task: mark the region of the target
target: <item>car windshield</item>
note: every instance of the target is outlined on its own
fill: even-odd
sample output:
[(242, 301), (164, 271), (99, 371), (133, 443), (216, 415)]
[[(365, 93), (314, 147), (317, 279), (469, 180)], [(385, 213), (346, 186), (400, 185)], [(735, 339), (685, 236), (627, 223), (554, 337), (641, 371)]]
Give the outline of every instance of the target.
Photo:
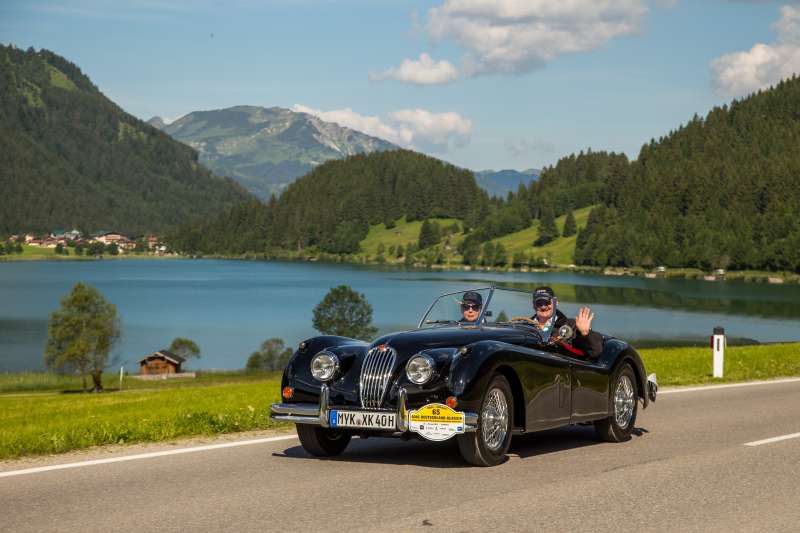
[(427, 312), (420, 323), (419, 327), (433, 327), (444, 324), (458, 324), (467, 325), (488, 324), (507, 322), (516, 317), (524, 317), (528, 318), (532, 317), (531, 293), (526, 291), (497, 288), (480, 288), (445, 294), (436, 299)]

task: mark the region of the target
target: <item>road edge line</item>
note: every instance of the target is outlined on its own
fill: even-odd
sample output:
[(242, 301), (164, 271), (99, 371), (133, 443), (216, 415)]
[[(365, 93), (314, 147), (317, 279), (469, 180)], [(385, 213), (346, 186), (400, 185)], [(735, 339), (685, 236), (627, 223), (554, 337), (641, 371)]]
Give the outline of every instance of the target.
[(131, 455), (67, 463), (0, 472), (0, 478), (17, 476), (59, 470), (114, 463), (166, 456), (229, 448), (287, 440), (296, 439), (297, 435), (278, 436), (222, 443), (144, 453)]
[(793, 378), (786, 378), (770, 380), (749, 381), (745, 382), (703, 385), (690, 387), (682, 387), (663, 389), (659, 389), (658, 396), (666, 394), (673, 394), (689, 392), (707, 391), (721, 389), (745, 387), (752, 386), (773, 385), (800, 382), (800, 376)]

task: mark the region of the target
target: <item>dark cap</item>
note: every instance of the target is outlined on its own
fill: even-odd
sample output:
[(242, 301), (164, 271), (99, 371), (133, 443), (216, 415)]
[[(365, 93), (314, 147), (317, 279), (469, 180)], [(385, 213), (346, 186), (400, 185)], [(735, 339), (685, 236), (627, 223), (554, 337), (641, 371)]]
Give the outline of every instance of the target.
[(552, 288), (545, 286), (536, 288), (532, 298), (534, 305), (540, 302), (550, 302), (555, 298)]
[(469, 303), (475, 304), (480, 307), (482, 306), (482, 297), (480, 293), (473, 291), (468, 291), (462, 295), (461, 305)]

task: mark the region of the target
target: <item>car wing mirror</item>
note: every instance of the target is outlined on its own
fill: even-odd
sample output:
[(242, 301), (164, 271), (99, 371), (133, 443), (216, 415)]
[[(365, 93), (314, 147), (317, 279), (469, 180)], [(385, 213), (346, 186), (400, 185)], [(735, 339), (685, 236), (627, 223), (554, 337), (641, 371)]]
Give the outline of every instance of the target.
[(493, 316), (493, 312), (490, 310), (486, 310), (484, 314), (484, 317), (491, 317)]

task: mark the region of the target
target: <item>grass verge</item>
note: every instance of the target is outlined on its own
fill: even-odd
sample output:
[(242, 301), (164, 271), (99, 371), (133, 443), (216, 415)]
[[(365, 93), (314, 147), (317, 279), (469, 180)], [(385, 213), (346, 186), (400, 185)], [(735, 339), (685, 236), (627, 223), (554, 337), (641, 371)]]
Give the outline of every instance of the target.
[(659, 386), (674, 386), (731, 382), (770, 379), (800, 375), (800, 343), (777, 344), (728, 347), (725, 352), (724, 378), (712, 378), (712, 358), (711, 349), (707, 347), (656, 348), (639, 350), (648, 373), (657, 372)]
[(192, 383), (146, 382), (148, 387), (100, 394), (72, 394), (52, 393), (10, 394), (0, 395), (0, 460), (29, 455), (57, 453), (103, 444), (160, 441), (191, 435), (208, 435), (271, 428), (279, 425), (269, 418), (269, 405), (279, 400), (280, 373), (268, 373), (253, 378), (226, 382), (218, 376), (212, 381)]
[[(122, 390), (98, 394), (60, 393), (65, 389), (71, 392), (81, 388), (77, 378), (40, 374), (0, 374), (0, 433), (0, 460), (30, 455), (57, 453), (103, 444), (160, 441), (191, 435), (209, 435), (275, 427), (280, 425), (269, 418), (269, 404), (279, 401), (280, 373), (241, 374), (232, 372), (202, 374), (195, 380), (174, 380), (146, 382), (125, 378)], [(800, 343), (728, 347), (726, 351), (724, 379), (712, 378), (712, 362), (710, 349), (705, 347), (654, 348), (639, 350), (648, 372), (656, 372), (661, 386), (693, 385), (767, 379), (800, 375)], [(107, 385), (114, 383), (109, 375)]]

